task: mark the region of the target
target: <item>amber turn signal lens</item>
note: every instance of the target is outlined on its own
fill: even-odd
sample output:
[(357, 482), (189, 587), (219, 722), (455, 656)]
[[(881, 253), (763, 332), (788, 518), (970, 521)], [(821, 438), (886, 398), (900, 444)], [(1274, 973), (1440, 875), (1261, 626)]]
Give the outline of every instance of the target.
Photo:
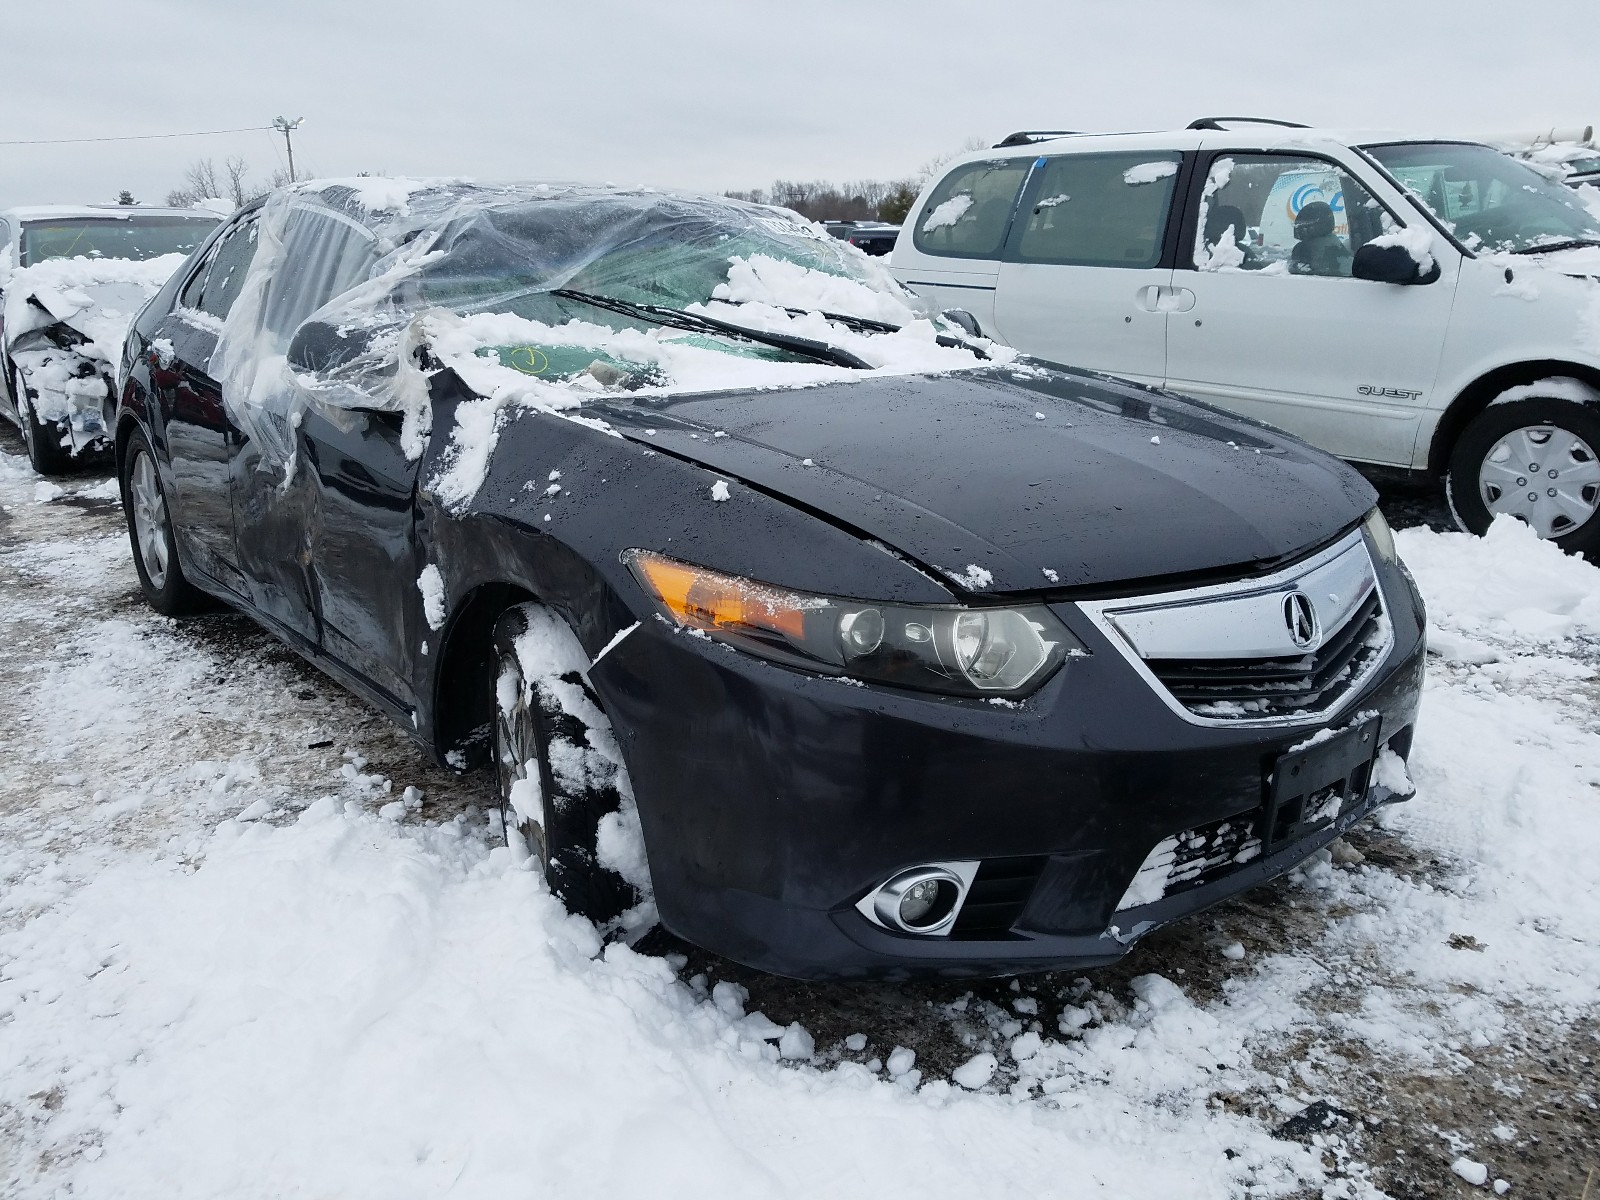
[(799, 642), (804, 639), (805, 612), (822, 606), (814, 599), (693, 566), (647, 552), (635, 552), (629, 563), (679, 624), (709, 632), (755, 629), (771, 632)]

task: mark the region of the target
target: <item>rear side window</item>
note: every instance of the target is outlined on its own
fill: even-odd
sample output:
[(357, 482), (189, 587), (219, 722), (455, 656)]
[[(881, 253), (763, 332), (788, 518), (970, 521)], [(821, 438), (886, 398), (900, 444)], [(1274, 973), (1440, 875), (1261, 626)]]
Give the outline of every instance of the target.
[(971, 163), (956, 168), (937, 186), (918, 218), (913, 235), (913, 245), (924, 254), (971, 258), (997, 258), (1004, 243), (1017, 196), (1034, 161), (1028, 157)]
[(283, 240), (281, 264), (268, 290), (263, 321), (269, 331), (286, 338), (312, 313), (365, 278), (377, 257), (373, 234), (362, 225), (340, 214), (320, 208), (299, 207), (291, 214)]
[(256, 248), (256, 219), (253, 214), (244, 218), (226, 233), (211, 249), (204, 264), (189, 281), (178, 298), (178, 306), (207, 313), (219, 319), (225, 319), (242, 287)]
[(1015, 251), (1019, 261), (1105, 267), (1152, 268), (1159, 262), (1181, 158), (1176, 154), (1164, 156), (1143, 153), (1073, 155), (1045, 160)]

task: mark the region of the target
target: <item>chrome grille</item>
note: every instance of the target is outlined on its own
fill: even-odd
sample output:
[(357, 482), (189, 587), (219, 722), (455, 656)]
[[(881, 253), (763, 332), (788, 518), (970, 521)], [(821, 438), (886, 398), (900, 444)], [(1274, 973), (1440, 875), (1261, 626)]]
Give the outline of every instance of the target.
[[(1378, 579), (1359, 529), (1330, 547), (1272, 576), (1159, 595), (1080, 603), (1081, 607), (1173, 709), (1194, 723), (1279, 725), (1321, 720), (1335, 713), (1383, 663), (1394, 640)], [(1316, 638), (1300, 647), (1306, 629), (1293, 621), (1290, 600), (1297, 596), (1318, 611)]]

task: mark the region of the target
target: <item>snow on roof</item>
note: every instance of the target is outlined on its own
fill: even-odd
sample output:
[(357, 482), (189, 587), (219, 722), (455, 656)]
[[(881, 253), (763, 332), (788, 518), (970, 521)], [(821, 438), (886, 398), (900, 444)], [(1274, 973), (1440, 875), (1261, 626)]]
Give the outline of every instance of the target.
[(101, 204), (97, 205), (51, 205), (21, 206), (0, 210), (0, 218), (23, 222), (52, 219), (115, 218), (130, 219), (141, 216), (180, 216), (195, 217), (218, 216), (216, 212), (196, 207), (190, 208), (138, 205)]

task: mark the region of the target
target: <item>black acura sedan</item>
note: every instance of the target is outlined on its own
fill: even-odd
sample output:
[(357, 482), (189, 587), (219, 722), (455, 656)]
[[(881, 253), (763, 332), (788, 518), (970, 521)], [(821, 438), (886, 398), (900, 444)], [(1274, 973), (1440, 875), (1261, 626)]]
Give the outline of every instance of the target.
[(654, 911), (676, 935), (757, 968), (807, 978), (1006, 973), (1109, 963), (1145, 932), (1290, 869), (1381, 804), (1403, 798), (1424, 660), (1422, 607), (1366, 482), (1337, 461), (1271, 431), (1155, 390), (1013, 357), (928, 314), (871, 259), (776, 209), (638, 189), (356, 180), (283, 189), (223, 225), (143, 312), (128, 338), (115, 442), (130, 533), (145, 596), (167, 614), (217, 598), (248, 613), (459, 769), (494, 765), (508, 843), (536, 861), (567, 906), (612, 929)]

